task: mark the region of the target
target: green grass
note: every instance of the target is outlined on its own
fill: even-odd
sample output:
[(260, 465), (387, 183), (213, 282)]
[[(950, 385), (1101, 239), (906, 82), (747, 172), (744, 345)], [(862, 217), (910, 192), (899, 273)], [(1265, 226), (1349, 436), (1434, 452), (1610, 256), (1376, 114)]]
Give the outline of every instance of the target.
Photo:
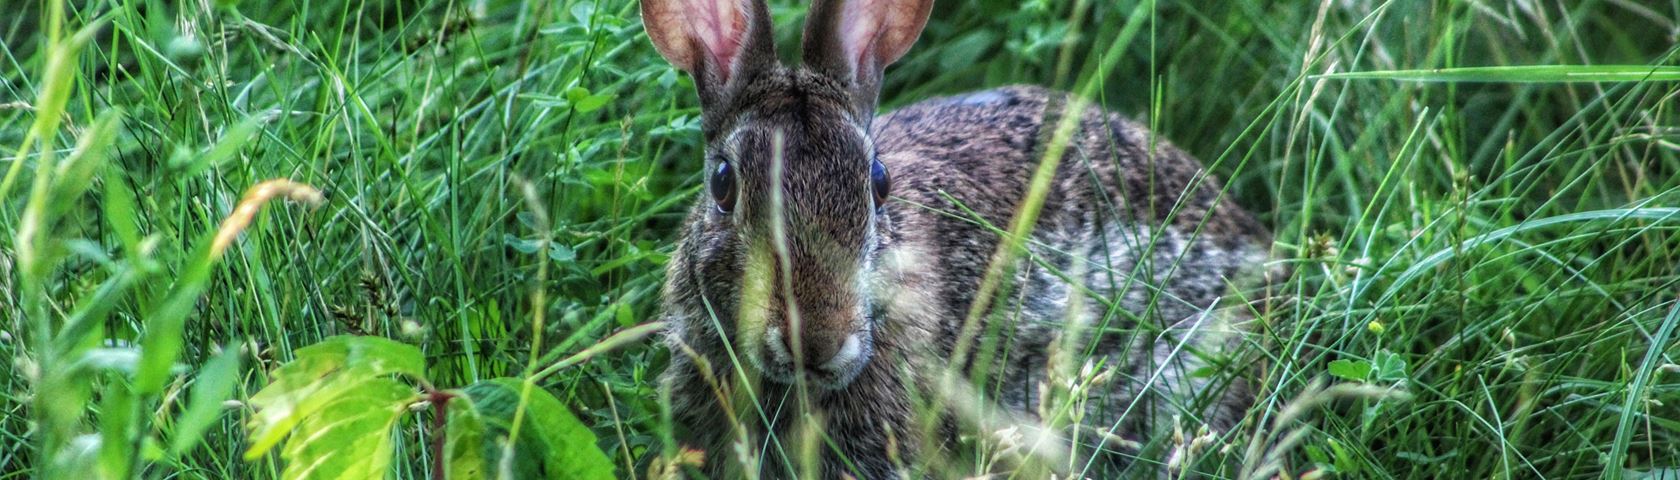
[[(539, 383), (590, 426), (622, 476), (641, 475), (666, 434), (654, 380), (671, 354), (645, 340), (598, 349), (611, 334), (656, 319), (660, 282), (682, 213), (700, 190), (698, 108), (692, 84), (653, 53), (630, 2), (471, 0), (459, 2), (184, 2), (117, 0), (65, 4), (59, 28), (53, 0), (7, 5), (0, 33), (0, 335), (0, 372), (0, 480), (73, 471), (47, 465), (150, 465), (118, 476), (271, 479), (283, 468), (277, 458), (244, 459), (246, 409), (197, 408), (198, 390), (229, 384), (232, 399), (249, 399), (296, 350), (340, 333), (387, 336), (421, 347), (431, 382), (444, 387), (542, 371)], [(1219, 439), (1243, 465), (1214, 475), (1318, 472), (1346, 478), (1680, 477), (1680, 144), (1680, 1), (1572, 2), (1183, 2), (940, 1), (922, 41), (886, 75), (885, 109), (936, 95), (1013, 83), (1090, 88), (1095, 103), (1136, 116), (1229, 180), (1228, 198), (1257, 214), (1276, 234), (1275, 260), (1294, 272), (1274, 285), (1281, 303), (1254, 322), (1244, 343), (1261, 399), (1242, 426)], [(327, 192), (320, 208), (273, 202), (219, 258), (210, 241), (248, 187), (271, 178), (289, 178)], [(431, 455), (418, 440), (397, 445), (398, 478), (426, 478)], [(783, 45), (791, 45), (807, 2), (776, 1), (773, 7)], [(132, 446), (124, 455), (78, 450), (87, 437)], [(237, 368), (213, 361), (223, 349), (244, 349)], [(399, 429), (411, 435), (429, 429), (424, 417), (408, 416)], [(1332, 361), (1340, 373), (1372, 367), (1369, 381), (1332, 376)], [(199, 427), (203, 442), (170, 448)]]

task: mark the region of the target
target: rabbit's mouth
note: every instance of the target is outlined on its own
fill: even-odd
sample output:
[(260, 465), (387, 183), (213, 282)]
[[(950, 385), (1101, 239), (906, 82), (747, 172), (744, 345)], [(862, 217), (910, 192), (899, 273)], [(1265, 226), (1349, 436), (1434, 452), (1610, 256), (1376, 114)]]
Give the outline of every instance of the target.
[(867, 365), (874, 353), (872, 333), (868, 328), (861, 329), (846, 336), (827, 348), (804, 348), (798, 358), (785, 342), (785, 331), (779, 326), (768, 326), (763, 337), (762, 355), (750, 355), (762, 372), (766, 380), (786, 384), (805, 383), (822, 389), (831, 390), (841, 389), (851, 384)]

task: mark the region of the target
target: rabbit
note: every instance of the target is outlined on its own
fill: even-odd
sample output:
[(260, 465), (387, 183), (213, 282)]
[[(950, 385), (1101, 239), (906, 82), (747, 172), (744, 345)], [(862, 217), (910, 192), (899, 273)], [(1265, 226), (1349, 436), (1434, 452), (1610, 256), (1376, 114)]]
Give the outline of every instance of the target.
[[(1213, 379), (1191, 374), (1235, 347), (1227, 291), (1251, 284), (1270, 247), (1270, 234), (1251, 214), (1222, 200), (1221, 185), (1197, 160), (1122, 116), (1094, 107), (1076, 110), (1074, 97), (1036, 86), (1013, 86), (924, 101), (878, 116), (876, 110), (884, 69), (909, 51), (929, 18), (932, 0), (813, 0), (804, 28), (800, 66), (784, 66), (777, 56), (768, 9), (763, 0), (640, 0), (641, 21), (658, 54), (692, 77), (701, 104), (705, 190), (684, 219), (662, 294), (663, 340), (672, 354), (660, 381), (678, 443), (705, 453), (701, 472), (712, 478), (899, 478), (958, 439), (965, 422), (953, 412), (932, 423), (918, 418), (921, 399), (936, 398), (943, 372), (991, 369), (977, 397), (1012, 418), (1040, 421), (1058, 350), (1086, 349), (1114, 373), (1105, 386), (1082, 392), (1101, 418), (1089, 425), (1108, 426), (1124, 441), (1095, 441), (1109, 451), (1125, 451), (1182, 423), (1231, 429), (1252, 400), (1242, 379)], [(1017, 255), (998, 254), (1047, 151), (1060, 154), (1030, 234)], [(1060, 146), (1054, 134), (1065, 115), (1078, 115)], [(799, 437), (819, 439), (797, 448)]]

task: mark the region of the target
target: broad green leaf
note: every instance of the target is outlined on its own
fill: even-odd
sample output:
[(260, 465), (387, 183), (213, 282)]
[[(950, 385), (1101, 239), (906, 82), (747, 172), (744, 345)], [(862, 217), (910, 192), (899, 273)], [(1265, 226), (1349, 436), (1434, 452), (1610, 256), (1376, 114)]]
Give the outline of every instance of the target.
[(449, 480), (481, 479), (490, 477), (490, 470), (485, 461), (485, 453), (491, 448), (484, 439), (486, 428), (482, 419), (470, 398), (463, 395), (452, 398), (448, 406), (444, 462)]
[(205, 364), (202, 368), (194, 384), (189, 402), (186, 409), (177, 420), (169, 450), (170, 456), (178, 456), (191, 451), (195, 447), (205, 431), (219, 418), (222, 411), (222, 402), (228, 398), (239, 379), (240, 355), (237, 347), (229, 347)]
[(385, 377), (362, 382), (351, 395), (340, 395), (298, 423), (294, 433), (282, 451), (282, 457), (287, 463), (281, 477), (288, 480), (382, 479), (390, 466), (394, 441), (391, 430), (415, 398), (413, 387)]
[[(298, 349), (294, 352), (296, 359), (318, 358), (346, 366), (365, 366), (377, 371), (379, 375), (398, 374), (424, 379), (424, 355), (417, 347), (384, 337), (343, 335), (329, 338), (316, 344)], [(310, 376), (304, 369), (290, 370), (287, 365), (276, 370), (274, 374), (277, 380), (284, 378), (290, 381), (309, 379), (293, 377), (293, 373)]]
[(1368, 379), (1372, 370), (1372, 364), (1364, 360), (1356, 360), (1341, 359), (1330, 362), (1328, 370), (1331, 375), (1347, 380), (1356, 381), (1364, 381)]
[(416, 347), (380, 337), (356, 336), (338, 336), (295, 351), (296, 359), (276, 370), (269, 385), (251, 397), (250, 404), (258, 409), (249, 422), (251, 444), (245, 454), (248, 459), (258, 457), (274, 446), (301, 422), (345, 394), (355, 393), (387, 375), (400, 374), (416, 378), (424, 378), (424, 357)]
[(515, 479), (534, 478), (613, 479), (613, 465), (597, 444), (596, 436), (570, 412), (565, 405), (543, 389), (532, 387), (524, 407), (517, 441), (508, 444), (516, 412), (520, 410), (523, 385), (518, 379), (501, 378), (476, 383), (463, 390), (484, 427), (483, 433), (490, 441), (481, 443), (482, 466), (495, 470), (506, 452), (511, 452), (513, 461), (508, 463), (512, 472), (498, 472)]

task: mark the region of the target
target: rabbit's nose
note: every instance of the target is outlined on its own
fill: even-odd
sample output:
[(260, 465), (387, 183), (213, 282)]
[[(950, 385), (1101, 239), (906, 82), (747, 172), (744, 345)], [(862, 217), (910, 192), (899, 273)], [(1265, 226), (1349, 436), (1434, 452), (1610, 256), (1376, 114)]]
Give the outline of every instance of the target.
[(846, 335), (836, 340), (835, 335), (805, 335), (800, 340), (797, 355), (792, 336), (786, 332), (775, 340), (781, 344), (771, 346), (773, 352), (779, 356), (786, 355), (785, 360), (791, 365), (797, 357), (799, 366), (832, 374), (848, 370), (859, 360), (864, 350), (857, 334)]
[(839, 374), (853, 369), (854, 365), (863, 359), (864, 351), (860, 337), (861, 333), (855, 333), (847, 336), (836, 351), (825, 361), (819, 365), (820, 369), (832, 374)]

